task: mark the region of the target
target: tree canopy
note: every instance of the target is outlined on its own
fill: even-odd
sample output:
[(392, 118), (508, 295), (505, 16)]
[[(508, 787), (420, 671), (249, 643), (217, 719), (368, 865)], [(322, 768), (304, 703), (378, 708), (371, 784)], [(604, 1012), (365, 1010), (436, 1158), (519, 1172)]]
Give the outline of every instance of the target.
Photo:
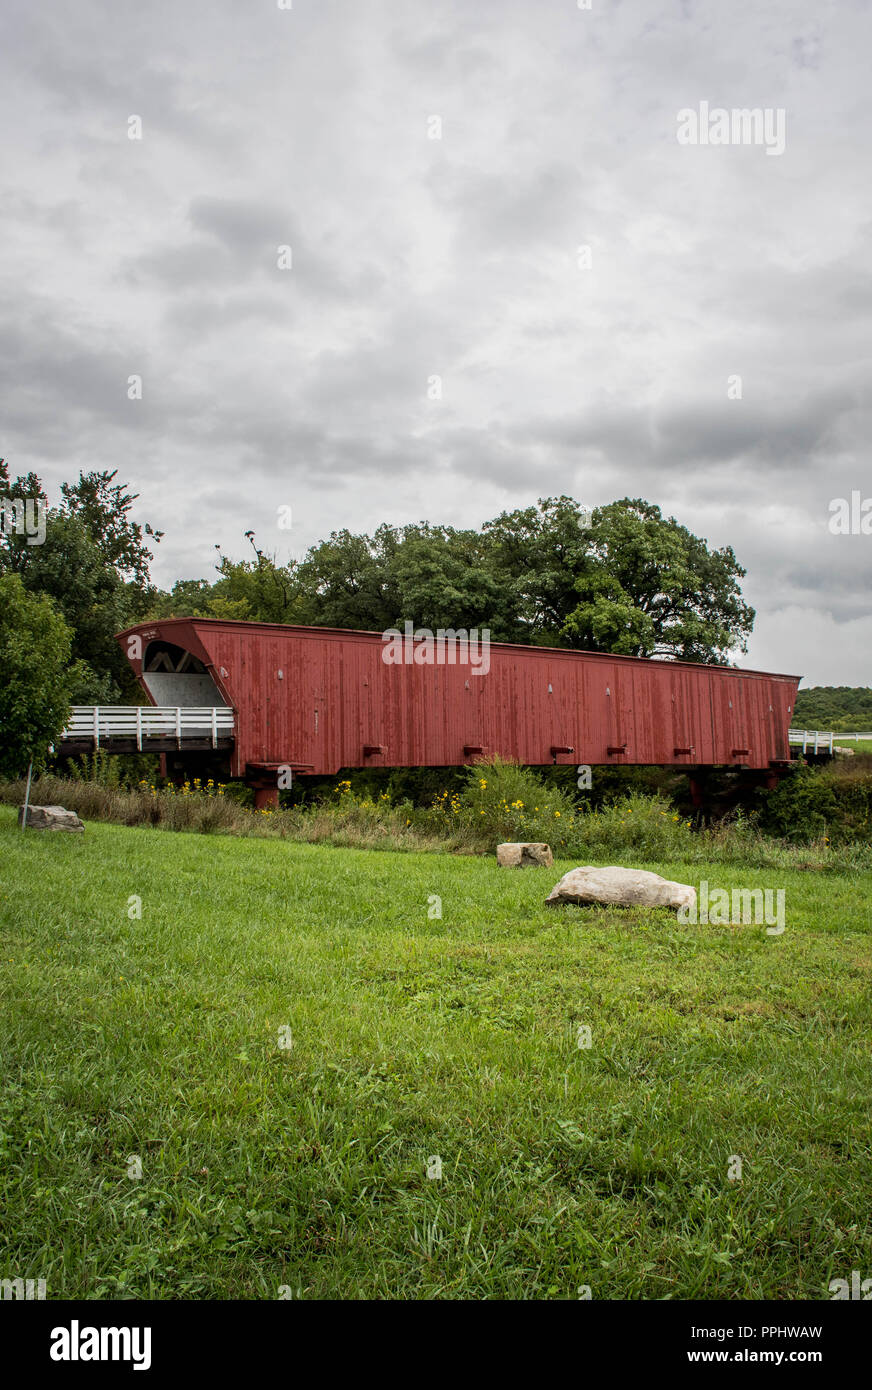
[[(136, 686), (113, 634), (138, 621), (171, 616), (199, 616), (382, 631), (411, 621), (421, 628), (488, 629), (493, 640), (706, 662), (724, 662), (745, 649), (755, 615), (740, 596), (743, 571), (731, 547), (715, 549), (645, 499), (622, 498), (587, 513), (568, 495), (541, 499), (534, 505), (502, 513), (478, 529), (429, 524), (379, 525), (372, 535), (343, 529), (311, 546), (301, 559), (278, 560), (259, 545), (254, 531), (245, 532), (248, 554), (234, 559), (217, 548), (213, 577), (179, 579), (168, 592), (154, 587), (149, 576), (153, 549), (163, 534), (132, 516), (137, 496), (116, 480), (117, 471), (90, 471), (62, 485), (59, 505), (47, 507), (45, 541), (36, 546), (7, 529), (0, 537), (0, 574), (16, 574), (27, 591), (49, 596), (71, 631), (71, 691), (74, 703), (110, 703), (135, 697)], [(35, 473), (13, 479), (0, 459), (0, 495), (48, 499)]]
[(798, 692), (792, 721), (797, 727), (844, 732), (872, 732), (872, 690), (868, 687), (813, 687)]
[(161, 600), (155, 616), (194, 611), (199, 614), (383, 631), (409, 619), (426, 628), (489, 628), (492, 640), (540, 644), (648, 657), (659, 656), (701, 662), (724, 662), (736, 651), (745, 651), (755, 612), (743, 602), (739, 582), (745, 573), (730, 546), (715, 550), (652, 503), (626, 497), (584, 515), (576, 502), (564, 496), (500, 515), (478, 531), (419, 523), (400, 527), (380, 525), (372, 536), (342, 530), (310, 548), (303, 560), (281, 565), (258, 548), (253, 533), (247, 533), (254, 559), (235, 563), (221, 556), (217, 581), (182, 581)]
[(148, 586), (150, 562), (154, 557), (142, 537), (148, 536), (158, 544), (164, 533), (154, 530), (148, 522), (141, 526), (130, 515), (139, 494), (127, 493), (124, 485), (113, 483), (118, 473), (114, 470), (81, 474), (77, 483), (62, 483), (63, 510), (81, 521), (85, 531), (97, 548), (105, 564), (115, 570), (119, 577), (128, 579), (144, 588)]
[(28, 593), (18, 574), (0, 575), (0, 776), (13, 778), (24, 772), (31, 758), (38, 769), (43, 766), (48, 747), (61, 732), (69, 710), (71, 633), (52, 601), (45, 595)]
[[(0, 496), (38, 499), (46, 505), (46, 535), (41, 544), (30, 544), (26, 537), (6, 528), (0, 536), (0, 574), (17, 574), (27, 592), (49, 596), (71, 632), (70, 681), (72, 703), (113, 703), (137, 690), (129, 667), (113, 634), (143, 617), (155, 598), (148, 582), (148, 566), (152, 557), (142, 541), (143, 529), (129, 515), (137, 497), (112, 484), (115, 473), (83, 474), (75, 485), (62, 484), (63, 503), (51, 508), (41, 481), (34, 473), (12, 478), (6, 463), (0, 459)], [(159, 538), (148, 526), (144, 533)]]

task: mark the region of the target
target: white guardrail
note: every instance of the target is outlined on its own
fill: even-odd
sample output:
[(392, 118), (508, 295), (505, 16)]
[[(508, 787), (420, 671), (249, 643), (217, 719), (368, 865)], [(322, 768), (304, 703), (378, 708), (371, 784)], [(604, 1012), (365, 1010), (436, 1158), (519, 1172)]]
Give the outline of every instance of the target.
[(810, 751), (814, 753), (823, 752), (833, 753), (834, 740), (839, 737), (848, 737), (848, 735), (839, 735), (829, 732), (790, 729), (788, 737), (790, 746), (800, 746), (803, 753)]
[(212, 746), (217, 748), (219, 736), (233, 735), (235, 727), (234, 709), (227, 707), (163, 707), (159, 706), (109, 707), (91, 707), (73, 706), (60, 740), (90, 738), (97, 749), (103, 741), (119, 738), (135, 738), (139, 750), (149, 738), (175, 738), (180, 746), (184, 738), (211, 738)]

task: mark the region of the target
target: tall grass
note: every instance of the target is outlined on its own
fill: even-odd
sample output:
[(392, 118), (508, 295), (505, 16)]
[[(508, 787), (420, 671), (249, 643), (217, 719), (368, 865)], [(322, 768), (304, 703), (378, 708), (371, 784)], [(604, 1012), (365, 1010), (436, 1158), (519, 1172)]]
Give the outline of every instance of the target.
[[(763, 834), (755, 818), (738, 811), (711, 828), (694, 823), (663, 796), (631, 792), (604, 806), (586, 807), (582, 796), (575, 803), (564, 789), (546, 783), (532, 770), (496, 758), (470, 767), (461, 790), (442, 790), (423, 808), (406, 799), (394, 800), (389, 791), (356, 794), (349, 779), (338, 782), (329, 795), (310, 805), (256, 811), (235, 801), (219, 783), (194, 781), (181, 787), (161, 787), (145, 779), (132, 788), (116, 784), (104, 761), (93, 762), (70, 780), (47, 774), (34, 781), (30, 799), (36, 804), (62, 804), (83, 818), (174, 830), (286, 839), (348, 847), (443, 851), (474, 854), (492, 853), (497, 843), (508, 840), (543, 841), (551, 845), (557, 857), (622, 863), (660, 859), (687, 864), (713, 862), (783, 868), (859, 870), (872, 867), (872, 846), (859, 840), (833, 844), (825, 833), (796, 845), (786, 837)], [(0, 800), (14, 804), (23, 802), (24, 782), (0, 783)]]
[[(64, 778), (46, 773), (33, 781), (30, 798), (32, 804), (54, 805), (61, 804), (84, 819), (108, 821), (130, 826), (141, 825), (207, 833), (218, 830), (244, 835), (251, 819), (250, 814), (221, 797), (209, 795), (199, 788), (186, 792), (172, 788), (151, 789), (147, 783), (130, 788), (100, 780), (90, 780), (83, 776)], [(0, 801), (14, 804), (23, 802), (26, 783), (22, 781), (0, 783)]]

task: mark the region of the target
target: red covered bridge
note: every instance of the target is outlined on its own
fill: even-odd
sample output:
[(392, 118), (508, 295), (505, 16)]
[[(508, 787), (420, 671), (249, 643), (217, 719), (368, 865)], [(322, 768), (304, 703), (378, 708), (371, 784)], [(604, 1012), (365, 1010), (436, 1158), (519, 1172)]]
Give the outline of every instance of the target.
[(255, 786), (257, 805), (277, 800), (277, 776), (282, 767), (303, 775), (335, 775), (341, 768), (453, 766), (494, 754), (526, 764), (653, 765), (683, 767), (693, 774), (717, 765), (760, 769), (771, 782), (790, 759), (788, 731), (800, 677), (729, 668), (508, 644), (490, 644), (486, 663), (471, 645), (431, 642), (405, 638), (405, 649), (393, 665), (383, 634), (236, 621), (179, 618), (138, 625), (117, 636), (151, 702), (157, 706), (210, 708), (234, 712), (232, 736), (227, 741), (230, 774)]

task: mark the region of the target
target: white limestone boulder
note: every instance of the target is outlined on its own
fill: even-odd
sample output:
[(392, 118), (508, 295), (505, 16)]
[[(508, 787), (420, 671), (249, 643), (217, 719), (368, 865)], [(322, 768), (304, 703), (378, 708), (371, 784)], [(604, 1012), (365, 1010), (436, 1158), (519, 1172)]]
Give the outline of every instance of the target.
[(519, 868), (539, 866), (548, 867), (553, 866), (553, 856), (550, 846), (541, 842), (506, 842), (496, 846), (497, 862), (500, 867), (514, 867)]
[[(41, 806), (30, 804), (27, 809), (27, 828), (39, 830), (83, 832), (84, 825), (76, 814), (60, 806)], [(20, 826), (23, 822), (24, 810), (23, 804), (19, 809), (18, 821)]]
[(677, 910), (683, 907), (693, 908), (696, 903), (696, 890), (692, 886), (665, 879), (655, 873), (617, 866), (596, 867), (586, 866), (568, 871), (555, 886), (546, 900), (547, 904), (573, 903), (579, 905), (595, 904), (634, 907), (664, 907)]

